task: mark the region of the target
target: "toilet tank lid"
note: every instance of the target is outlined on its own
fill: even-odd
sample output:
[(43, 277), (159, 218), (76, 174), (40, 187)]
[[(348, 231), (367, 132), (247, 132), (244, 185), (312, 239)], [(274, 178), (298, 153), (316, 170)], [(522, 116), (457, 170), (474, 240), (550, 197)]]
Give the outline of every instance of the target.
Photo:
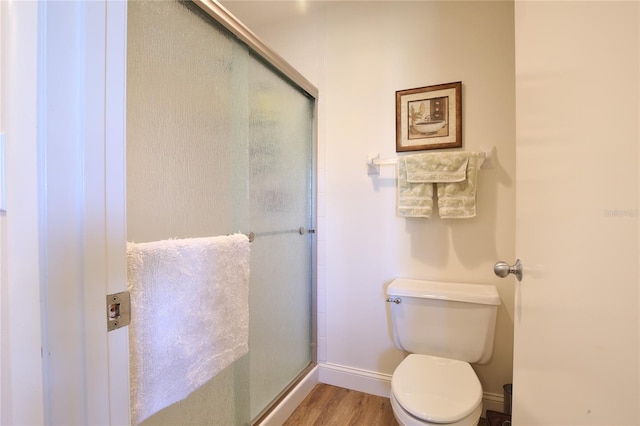
[(396, 278), (390, 284), (387, 289), (388, 296), (401, 296), (423, 298), (455, 301), (473, 303), (492, 305), (500, 305), (500, 298), (495, 286), (489, 285), (432, 281), (402, 278)]

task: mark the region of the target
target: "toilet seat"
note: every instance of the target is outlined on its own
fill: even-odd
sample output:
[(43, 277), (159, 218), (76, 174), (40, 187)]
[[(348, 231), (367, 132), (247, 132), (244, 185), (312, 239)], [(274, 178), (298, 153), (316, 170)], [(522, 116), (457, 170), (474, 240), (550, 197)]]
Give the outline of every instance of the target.
[(475, 373), (469, 364), (463, 361), (418, 354), (411, 354), (400, 363), (393, 374), (391, 384), (392, 394), (402, 408), (414, 417), (430, 423), (455, 423), (470, 415), (481, 406), (482, 396), (482, 387)]
[(482, 412), (483, 407), (482, 403), (478, 405), (476, 409), (469, 415), (453, 423), (441, 424), (443, 423), (431, 423), (415, 417), (401, 407), (392, 393), (390, 394), (390, 400), (394, 416), (400, 426), (478, 426)]

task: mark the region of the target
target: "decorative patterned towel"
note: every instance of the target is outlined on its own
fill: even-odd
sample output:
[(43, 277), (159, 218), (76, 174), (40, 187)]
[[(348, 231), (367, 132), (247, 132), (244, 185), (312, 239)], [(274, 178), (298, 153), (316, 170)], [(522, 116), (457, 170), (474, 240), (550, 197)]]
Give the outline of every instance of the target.
[(398, 157), (397, 168), (397, 214), (404, 217), (427, 218), (431, 217), (433, 206), (433, 183), (410, 183), (407, 179), (407, 173), (406, 156)]
[(478, 154), (465, 152), (448, 152), (446, 153), (435, 153), (417, 154), (399, 157), (397, 168), (397, 215), (405, 217), (430, 218), (433, 210), (433, 185), (437, 184), (439, 213), (442, 218), (470, 218), (475, 216), (476, 189), (477, 185)]
[(185, 398), (248, 351), (248, 321), (249, 241), (245, 235), (236, 234), (229, 236), (162, 241), (138, 244), (129, 243), (127, 249), (128, 273), (128, 286), (131, 296), (130, 355), (132, 410), (132, 424), (137, 425), (153, 414), (170, 405)]
[(461, 219), (472, 218), (476, 216), (476, 204), (477, 178), (479, 163), (478, 153), (470, 153), (466, 173), (466, 178), (464, 181), (442, 184), (437, 184), (438, 204), (438, 210), (441, 218), (450, 219)]
[(467, 163), (469, 156), (469, 152), (446, 152), (444, 153), (436, 153), (416, 154), (403, 157), (406, 164), (407, 176), (407, 182), (412, 183), (423, 183), (427, 182), (434, 183), (459, 182), (465, 180), (466, 176)]

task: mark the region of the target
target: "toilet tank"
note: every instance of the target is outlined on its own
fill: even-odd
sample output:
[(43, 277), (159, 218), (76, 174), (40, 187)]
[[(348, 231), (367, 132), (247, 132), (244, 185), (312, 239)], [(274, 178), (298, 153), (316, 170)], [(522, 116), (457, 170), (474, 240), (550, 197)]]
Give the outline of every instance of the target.
[(390, 302), (392, 330), (395, 345), (400, 349), (410, 353), (425, 354), (480, 364), (488, 362), (492, 353), (497, 311), (500, 301), (496, 288), (491, 285), (441, 282), (396, 278), (388, 285), (387, 292)]

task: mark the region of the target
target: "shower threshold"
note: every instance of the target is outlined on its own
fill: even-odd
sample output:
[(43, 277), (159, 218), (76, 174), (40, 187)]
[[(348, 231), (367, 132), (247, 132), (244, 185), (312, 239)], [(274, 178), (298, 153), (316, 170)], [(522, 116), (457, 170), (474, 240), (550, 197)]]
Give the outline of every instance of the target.
[(283, 424), (319, 381), (319, 370), (317, 364), (312, 362), (276, 397), (272, 403), (261, 412), (251, 424), (253, 426), (278, 426)]

